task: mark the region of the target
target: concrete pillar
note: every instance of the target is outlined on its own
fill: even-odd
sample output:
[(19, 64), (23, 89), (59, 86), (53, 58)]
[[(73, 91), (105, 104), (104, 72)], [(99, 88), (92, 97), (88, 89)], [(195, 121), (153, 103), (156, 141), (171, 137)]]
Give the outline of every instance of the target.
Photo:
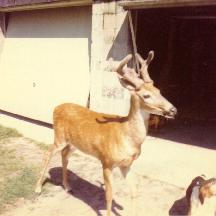
[(115, 73), (108, 71), (107, 68), (109, 58), (113, 58), (114, 61), (119, 61), (129, 53), (131, 53), (131, 43), (129, 27), (128, 22), (127, 11), (120, 7), (116, 1), (98, 1), (93, 4), (92, 9), (92, 33), (91, 56), (91, 79), (90, 102), (90, 108), (99, 112), (117, 114), (126, 114), (128, 110), (128, 106), (129, 96), (127, 91), (120, 85)]

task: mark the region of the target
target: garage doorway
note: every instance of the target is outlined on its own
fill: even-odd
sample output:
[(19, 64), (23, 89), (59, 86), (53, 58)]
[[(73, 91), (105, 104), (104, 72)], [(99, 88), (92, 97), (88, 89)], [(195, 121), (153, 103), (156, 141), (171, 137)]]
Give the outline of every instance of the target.
[(161, 90), (163, 95), (169, 99), (178, 109), (179, 114), (176, 120), (171, 122), (166, 122), (159, 131), (153, 133), (153, 135), (183, 143), (216, 149), (216, 62), (216, 19), (215, 6), (207, 7), (191, 7), (152, 9), (136, 10), (137, 22), (137, 40), (138, 52), (145, 57), (150, 49), (155, 51), (155, 58), (149, 69), (151, 76), (157, 85)]

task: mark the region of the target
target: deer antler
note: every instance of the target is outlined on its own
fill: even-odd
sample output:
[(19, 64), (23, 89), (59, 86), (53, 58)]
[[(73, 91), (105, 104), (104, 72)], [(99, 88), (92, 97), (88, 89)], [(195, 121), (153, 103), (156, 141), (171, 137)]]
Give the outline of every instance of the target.
[(119, 65), (116, 69), (115, 71), (120, 75), (119, 78), (121, 83), (124, 85), (124, 83), (123, 82), (132, 84), (136, 89), (139, 89), (143, 83), (143, 79), (142, 81), (138, 76), (138, 75), (134, 69), (130, 68), (129, 69), (126, 65), (132, 58), (132, 56), (133, 55), (129, 54), (121, 61)]
[(140, 55), (141, 54), (136, 53), (136, 57), (141, 65), (140, 73), (142, 78), (145, 81), (143, 82), (149, 83), (153, 83), (153, 81), (150, 77), (148, 71), (148, 66), (154, 57), (154, 52), (152, 51), (150, 51), (148, 55), (148, 57), (145, 61)]
[(127, 63), (132, 59), (132, 54), (128, 54), (124, 59), (122, 59), (118, 66), (115, 70), (115, 71), (121, 75), (125, 74), (124, 73), (125, 68), (124, 70), (124, 68)]

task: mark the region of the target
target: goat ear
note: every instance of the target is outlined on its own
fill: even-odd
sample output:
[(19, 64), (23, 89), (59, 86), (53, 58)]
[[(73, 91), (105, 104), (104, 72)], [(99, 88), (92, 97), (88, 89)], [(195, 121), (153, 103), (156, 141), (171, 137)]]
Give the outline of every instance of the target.
[(199, 199), (202, 205), (204, 204), (204, 197), (202, 193), (199, 193)]
[(208, 192), (206, 188), (205, 187), (201, 187), (199, 193), (199, 199), (202, 205), (203, 203), (204, 205), (204, 200), (207, 195)]
[(148, 66), (150, 64), (154, 57), (154, 51), (150, 51), (147, 58), (146, 63)]

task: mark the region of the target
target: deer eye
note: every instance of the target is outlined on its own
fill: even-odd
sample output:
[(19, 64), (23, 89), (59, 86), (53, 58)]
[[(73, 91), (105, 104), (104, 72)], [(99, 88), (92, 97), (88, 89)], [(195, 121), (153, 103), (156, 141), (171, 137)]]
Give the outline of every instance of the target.
[(150, 98), (150, 95), (143, 95), (143, 98), (146, 99)]

